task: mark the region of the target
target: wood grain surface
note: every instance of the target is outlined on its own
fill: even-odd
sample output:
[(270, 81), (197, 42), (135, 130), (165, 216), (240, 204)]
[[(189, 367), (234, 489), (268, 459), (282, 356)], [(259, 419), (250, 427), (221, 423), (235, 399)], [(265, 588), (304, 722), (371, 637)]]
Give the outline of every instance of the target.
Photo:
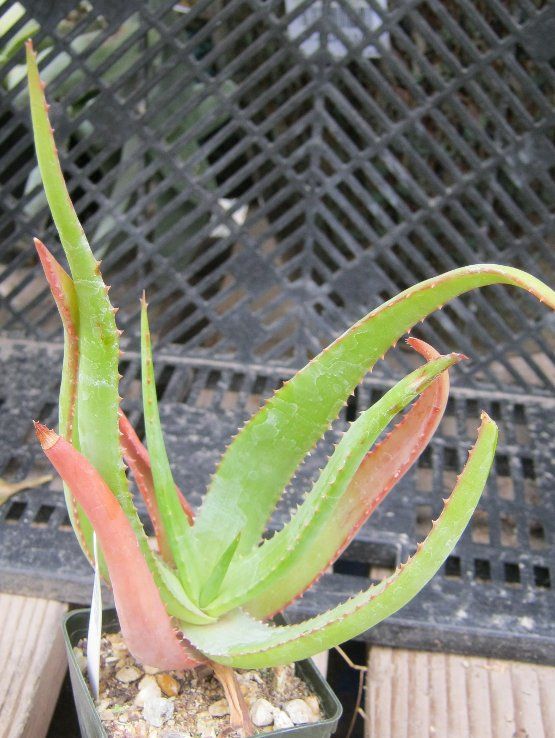
[(366, 716), (366, 738), (555, 738), (555, 668), (523, 663), (457, 655), (375, 647), (370, 650), (365, 712)]
[(54, 601), (0, 593), (0, 738), (42, 738), (46, 735), (67, 666), (61, 627), (62, 616), (67, 610), (67, 605)]

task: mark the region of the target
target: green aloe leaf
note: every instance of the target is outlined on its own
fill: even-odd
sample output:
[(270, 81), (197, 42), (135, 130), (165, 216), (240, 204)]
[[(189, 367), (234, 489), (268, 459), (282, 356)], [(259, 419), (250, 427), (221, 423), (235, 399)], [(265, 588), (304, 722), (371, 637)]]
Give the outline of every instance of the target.
[(145, 427), (155, 493), (162, 524), (183, 586), (193, 599), (198, 600), (199, 590), (198, 578), (195, 572), (195, 556), (190, 521), (180, 502), (167, 455), (160, 422), (156, 392), (146, 301), (143, 297), (141, 304), (141, 343), (143, 404)]
[[(289, 605), (317, 580), (342, 553), (367, 519), (415, 462), (426, 447), (437, 429), (448, 401), (449, 387), (449, 376), (446, 370), (419, 397), (401, 419), (365, 456), (333, 510), (333, 514), (329, 514), (316, 525), (310, 525), (302, 543), (302, 553), (289, 556), (285, 566), (280, 566), (279, 575), (270, 577), (267, 585), (256, 597), (245, 604), (245, 609), (257, 618), (265, 620)], [(439, 358), (438, 352), (426, 343), (410, 337), (407, 342), (429, 361)]]
[(157, 564), (160, 577), (165, 586), (167, 592), (171, 594), (173, 599), (166, 601), (167, 610), (170, 615), (186, 622), (193, 624), (209, 624), (215, 622), (216, 618), (209, 616), (195, 605), (193, 601), (188, 598), (179, 579), (173, 571), (160, 559), (156, 559)]
[(71, 201), (60, 165), (47, 111), (48, 107), (44, 95), (32, 43), (28, 42), (26, 46), (32, 121), (37, 157), (46, 195), (70, 268), (77, 300), (79, 327), (79, 361), (77, 395), (75, 410), (80, 450), (101, 476), (117, 499), (132, 527), (141, 551), (166, 602), (173, 600), (161, 581), (148, 540), (133, 503), (126, 476), (119, 439), (119, 336), (112, 307), (108, 298), (108, 290), (101, 277), (98, 264), (91, 250)]
[(225, 453), (212, 481), (195, 523), (195, 533), (201, 544), (209, 571), (238, 534), (242, 532), (237, 554), (244, 554), (256, 546), (279, 497), (301, 461), (324, 433), (362, 377), (389, 348), (407, 331), (429, 314), (455, 297), (473, 289), (499, 283), (521, 287), (554, 307), (555, 293), (537, 279), (522, 271), (503, 266), (486, 264), (461, 268), (423, 282), (403, 292), (371, 312), (335, 341), (283, 386), (241, 430)]
[(497, 425), (483, 412), (477, 441), (452, 493), (428, 536), (409, 560), (398, 568), (394, 574), (336, 607), (311, 619), (298, 624), (278, 627), (261, 623), (240, 610), (225, 615), (215, 625), (201, 626), (189, 626), (183, 623), (183, 632), (192, 644), (215, 661), (238, 668), (255, 668), (272, 666), (302, 659), (339, 644), (367, 630), (397, 611), (411, 600), (435, 574), (453, 549), (468, 523), (482, 493), (493, 461), (498, 435)]
[(200, 603), (203, 608), (213, 601), (219, 592), (223, 581), (226, 575), (240, 540), (240, 533), (237, 536), (225, 552), (214, 568), (211, 574), (204, 585), (200, 595)]
[[(374, 405), (363, 413), (350, 426), (342, 438), (309, 494), (288, 523), (270, 539), (245, 557), (234, 562), (227, 578), (221, 595), (209, 608), (210, 613), (219, 615), (255, 598), (289, 572), (291, 577), (300, 576), (310, 565), (307, 559), (313, 542), (328, 525), (337, 528), (342, 528), (341, 503), (350, 483), (369, 449), (397, 414), (403, 410), (441, 374), (461, 358), (460, 354), (451, 354), (429, 362), (411, 373), (392, 388)], [(334, 541), (332, 548), (337, 548)]]
[(100, 473), (125, 508), (130, 509), (130, 499), (119, 445), (118, 411), (119, 404), (118, 383), (119, 340), (113, 310), (107, 295), (107, 289), (99, 272), (98, 264), (91, 250), (71, 201), (61, 169), (47, 111), (47, 107), (32, 46), (27, 43), (27, 55), (31, 109), (37, 156), (47, 200), (69, 264), (75, 288), (79, 313), (79, 373), (77, 402), (78, 406), (79, 436), (82, 451)]

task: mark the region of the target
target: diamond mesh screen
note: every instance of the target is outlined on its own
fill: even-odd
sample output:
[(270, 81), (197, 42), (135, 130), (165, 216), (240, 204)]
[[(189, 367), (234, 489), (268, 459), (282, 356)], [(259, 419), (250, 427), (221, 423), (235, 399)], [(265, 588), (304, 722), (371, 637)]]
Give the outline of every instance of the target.
[[(130, 340), (137, 334), (139, 290), (147, 288), (158, 346), (181, 345), (188, 354), (258, 364), (301, 365), (356, 318), (410, 284), (444, 270), (479, 261), (508, 263), (554, 279), (553, 218), (555, 160), (553, 96), (555, 5), (541, 0), (415, 1), (407, 0), (258, 0), (151, 2), (2, 2), (0, 149), (3, 193), (0, 214), (0, 328), (12, 335), (47, 341), (60, 335), (57, 316), (32, 252), (30, 236), (39, 235), (60, 255), (35, 166), (26, 97), (21, 40), (34, 34), (64, 168), (73, 198), (121, 309), (120, 322)], [(553, 392), (555, 347), (544, 310), (526, 296), (498, 287), (456, 301), (422, 327), (422, 334), (443, 350), (453, 345), (476, 359), (456, 373), (461, 384), (540, 393)], [(412, 357), (399, 348), (382, 371), (387, 377), (405, 372)]]

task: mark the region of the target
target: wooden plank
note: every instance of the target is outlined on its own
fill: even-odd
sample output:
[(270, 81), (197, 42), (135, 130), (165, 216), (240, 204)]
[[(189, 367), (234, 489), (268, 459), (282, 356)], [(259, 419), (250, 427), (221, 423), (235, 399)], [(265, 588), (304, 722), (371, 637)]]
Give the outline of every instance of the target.
[(533, 738), (555, 738), (555, 667), (475, 657), (375, 647), (370, 651), (365, 710), (366, 718), (365, 738), (481, 738), (513, 738), (517, 736)]
[(67, 666), (61, 628), (62, 615), (67, 611), (67, 605), (56, 601), (0, 593), (0, 738), (45, 738)]

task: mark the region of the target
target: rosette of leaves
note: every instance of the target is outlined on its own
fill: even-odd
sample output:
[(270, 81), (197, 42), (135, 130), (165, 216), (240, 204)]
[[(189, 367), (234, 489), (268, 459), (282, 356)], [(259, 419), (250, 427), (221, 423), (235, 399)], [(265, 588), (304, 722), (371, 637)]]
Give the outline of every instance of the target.
[[(475, 288), (500, 283), (522, 288), (555, 309), (555, 293), (535, 277), (515, 269), (494, 265), (476, 265), (455, 270), (411, 287), (365, 316), (280, 388), (238, 433), (223, 455), (199, 510), (194, 512), (175, 485), (163, 441), (157, 403), (146, 300), (141, 301), (142, 388), (148, 453), (121, 412), (118, 388), (119, 335), (107, 288), (71, 202), (62, 176), (34, 54), (30, 43), (27, 47), (32, 118), (37, 155), (47, 199), (66, 254), (71, 276), (56, 262), (43, 244), (35, 243), (65, 327), (65, 350), (59, 410), (60, 434), (37, 423), (37, 434), (46, 454), (63, 479), (69, 511), (82, 548), (90, 559), (94, 529), (102, 552), (102, 570), (111, 584), (123, 634), (131, 653), (141, 662), (164, 669), (193, 667), (209, 661), (226, 688), (232, 707), (232, 723), (249, 731), (248, 717), (230, 667), (266, 667), (302, 659), (354, 637), (383, 620), (409, 602), (440, 568), (468, 524), (486, 482), (497, 442), (497, 425), (483, 412), (476, 443), (443, 510), (416, 552), (391, 575), (328, 611), (294, 625), (275, 626), (270, 619), (303, 593), (335, 561), (370, 514), (423, 451), (437, 427), (446, 405), (449, 386), (448, 369), (462, 358), (460, 354), (439, 355), (431, 346), (412, 338), (409, 343), (427, 362), (401, 380), (348, 427), (314, 485), (287, 523), (268, 540), (262, 540), (267, 522), (296, 469), (330, 424), (363, 376), (386, 351), (418, 322), (451, 299)], [(158, 544), (158, 552), (152, 551), (134, 506), (126, 473), (126, 463), (133, 474), (151, 515)], [(408, 407), (400, 422), (384, 437), (383, 432)]]

